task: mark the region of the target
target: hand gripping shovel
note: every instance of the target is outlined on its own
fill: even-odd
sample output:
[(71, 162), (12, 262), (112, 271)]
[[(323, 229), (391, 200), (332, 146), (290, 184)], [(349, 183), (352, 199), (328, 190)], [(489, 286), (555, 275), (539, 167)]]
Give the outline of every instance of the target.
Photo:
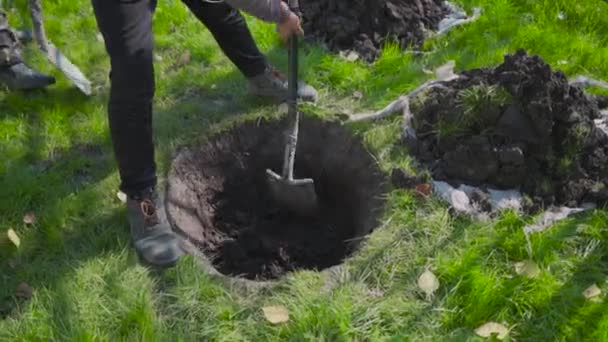
[[(318, 202), (313, 179), (293, 179), (293, 172), (298, 136), (300, 114), (298, 110), (298, 84), (298, 43), (297, 36), (290, 37), (288, 53), (289, 58), (288, 63), (288, 119), (289, 125), (286, 134), (286, 141), (283, 166), (281, 176), (269, 169), (266, 170), (267, 180), (271, 193), (274, 199), (279, 205), (296, 214), (302, 216), (313, 216), (317, 214), (318, 210)], [(298, 0), (289, 0), (289, 6), (294, 13), (299, 14)]]

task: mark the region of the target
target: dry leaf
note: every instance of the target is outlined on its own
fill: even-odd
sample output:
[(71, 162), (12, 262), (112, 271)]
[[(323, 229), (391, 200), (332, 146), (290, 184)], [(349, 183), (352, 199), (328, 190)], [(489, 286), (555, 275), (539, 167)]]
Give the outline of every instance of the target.
[(431, 195), (432, 191), (432, 185), (427, 183), (423, 183), (425, 184), (420, 184), (415, 187), (416, 192), (421, 195), (425, 197), (427, 197)]
[(126, 203), (127, 201), (127, 195), (124, 193), (120, 191), (116, 193), (117, 197), (122, 203)]
[(503, 325), (495, 322), (488, 322), (481, 326), (476, 329), (475, 332), (478, 336), (488, 338), (492, 336), (492, 335), (496, 335), (497, 338), (501, 340), (505, 338), (509, 334), (509, 329)]
[(22, 281), (18, 286), (16, 290), (16, 297), (28, 300), (32, 298), (34, 292), (33, 288), (26, 283)]
[(19, 237), (16, 233), (12, 228), (9, 228), (7, 232), (7, 236), (10, 241), (17, 247), (19, 247), (21, 242)]
[(14, 269), (16, 269), (19, 264), (17, 260), (13, 259), (10, 259), (8, 262), (8, 264), (9, 268)]
[(36, 215), (32, 212), (27, 212), (24, 216), (23, 218), (23, 222), (26, 224), (35, 224), (37, 220)]
[(262, 308), (266, 320), (273, 324), (285, 323), (289, 321), (289, 312), (285, 307), (281, 306), (270, 306)]
[(601, 289), (596, 285), (598, 284), (594, 284), (588, 288), (584, 291), (583, 292), (583, 296), (587, 299), (591, 299), (600, 296), (602, 292), (601, 293)]
[(540, 273), (540, 269), (537, 264), (533, 261), (529, 260), (525, 260), (525, 261), (515, 263), (515, 270), (518, 275), (523, 276), (530, 278), (536, 278)]
[(439, 281), (435, 275), (431, 271), (427, 270), (421, 274), (418, 279), (417, 283), (420, 289), (424, 291), (427, 297), (431, 297), (434, 293), (439, 287), (440, 285)]
[(181, 67), (186, 65), (190, 63), (192, 58), (191, 52), (188, 50), (187, 50), (180, 56), (174, 67)]

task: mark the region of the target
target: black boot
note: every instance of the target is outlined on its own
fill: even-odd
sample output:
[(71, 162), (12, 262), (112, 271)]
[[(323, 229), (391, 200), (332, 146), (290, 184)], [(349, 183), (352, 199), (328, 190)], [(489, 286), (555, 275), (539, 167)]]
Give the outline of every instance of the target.
[(34, 70), (22, 62), (16, 64), (0, 66), (0, 83), (12, 90), (27, 90), (43, 88), (55, 83), (55, 77), (43, 74)]
[(164, 202), (152, 187), (135, 196), (130, 196), (127, 200), (128, 217), (131, 228), (131, 236), (136, 251), (141, 260), (146, 264), (159, 267), (170, 267), (176, 264), (179, 259), (185, 254), (181, 247), (177, 235), (173, 232), (167, 219)]
[(10, 28), (5, 14), (0, 10), (0, 83), (12, 90), (24, 90), (42, 88), (55, 83), (55, 77), (43, 74), (33, 69), (24, 63), (22, 59), (18, 48), (19, 42), (15, 33)]

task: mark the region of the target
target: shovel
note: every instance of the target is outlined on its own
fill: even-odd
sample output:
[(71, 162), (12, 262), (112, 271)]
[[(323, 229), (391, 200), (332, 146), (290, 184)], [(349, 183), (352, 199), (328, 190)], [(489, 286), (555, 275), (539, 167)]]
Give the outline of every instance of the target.
[[(294, 179), (293, 171), (298, 138), (300, 114), (298, 110), (298, 43), (297, 36), (290, 37), (288, 54), (288, 130), (286, 133), (286, 141), (283, 165), (281, 176), (268, 168), (266, 171), (266, 179), (273, 198), (280, 206), (293, 213), (302, 216), (315, 216), (318, 212), (318, 202), (313, 179), (308, 178), (302, 179)], [(289, 5), (292, 11), (299, 15), (299, 9), (298, 0), (289, 0)]]
[(34, 27), (34, 36), (41, 51), (47, 55), (47, 59), (60, 70), (64, 73), (64, 75), (74, 83), (84, 94), (89, 95), (91, 94), (91, 83), (77, 67), (55, 47), (52, 43), (48, 41), (43, 24), (43, 18), (41, 0), (30, 0), (29, 3), (30, 14), (31, 14)]

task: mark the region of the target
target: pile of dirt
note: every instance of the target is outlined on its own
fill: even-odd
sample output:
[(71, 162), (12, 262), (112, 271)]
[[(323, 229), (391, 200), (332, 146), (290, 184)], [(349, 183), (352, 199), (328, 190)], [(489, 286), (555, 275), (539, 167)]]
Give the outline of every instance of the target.
[(384, 177), (371, 155), (359, 140), (353, 137), (342, 126), (313, 119), (302, 119), (295, 169), (296, 178), (313, 177), (322, 209), (318, 217), (302, 218), (280, 209), (270, 196), (265, 179), (265, 169), (281, 170), (284, 144), (282, 133), (286, 126), (284, 121), (266, 121), (246, 123), (214, 137), (200, 146), (182, 152), (173, 163), (168, 186), (168, 214), (175, 227), (201, 249), (222, 274), (258, 280), (273, 279), (295, 269), (308, 269), (321, 270), (338, 264), (358, 247), (360, 241), (376, 227), (383, 205)]
[(448, 14), (448, 9), (442, 0), (307, 0), (300, 2), (300, 7), (303, 14), (303, 28), (308, 36), (323, 41), (334, 51), (352, 50), (358, 53), (361, 58), (369, 62), (375, 60), (379, 55), (381, 45), (387, 40), (396, 41), (404, 48), (412, 46), (419, 46), (425, 39), (429, 30), (433, 31), (437, 29), (439, 22)]
[(443, 87), (429, 89), (413, 107), (414, 121), (417, 137), (416, 141), (406, 141), (412, 151), (431, 171), (434, 179), (447, 181), (455, 185), (463, 183), (478, 186), (488, 185), (500, 189), (517, 188), (527, 195), (535, 206), (555, 204), (573, 206), (586, 202), (602, 203), (608, 201), (608, 137), (593, 121), (601, 116), (597, 101), (578, 87), (571, 86), (562, 72), (554, 70), (540, 58), (520, 50), (516, 54), (505, 56), (503, 63), (495, 68), (482, 68), (463, 72), (458, 79), (445, 83)]

